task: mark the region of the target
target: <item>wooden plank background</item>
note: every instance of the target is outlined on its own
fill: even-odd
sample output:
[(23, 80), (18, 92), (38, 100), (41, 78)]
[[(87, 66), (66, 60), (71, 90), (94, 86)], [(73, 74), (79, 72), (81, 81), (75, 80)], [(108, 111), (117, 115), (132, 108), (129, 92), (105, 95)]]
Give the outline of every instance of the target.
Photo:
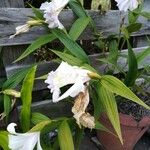
[[(25, 22), (29, 19), (28, 16), (33, 15), (31, 9), (23, 8), (1, 8), (0, 11), (0, 46), (17, 45), (27, 44), (32, 43), (35, 39), (41, 35), (45, 34), (46, 32), (42, 27), (38, 27), (32, 28), (30, 32), (17, 36), (13, 39), (9, 39), (10, 35), (15, 33), (15, 30), (16, 26), (25, 24)], [(89, 15), (91, 16), (95, 23), (98, 32), (103, 32), (103, 37), (107, 37), (112, 34), (117, 34), (119, 31), (119, 26), (123, 16), (125, 15), (125, 13), (117, 11), (117, 10), (112, 11), (108, 11), (107, 13), (102, 15), (99, 11), (94, 11), (90, 10), (92, 11), (88, 11)], [(60, 19), (61, 21), (67, 29), (71, 27), (71, 26), (75, 20), (75, 16), (71, 10), (65, 10), (67, 11), (63, 11), (60, 15)], [(138, 21), (143, 23), (142, 29), (138, 32), (134, 32), (133, 36), (138, 36), (149, 35), (150, 33), (150, 22), (142, 17), (140, 17)], [(81, 36), (80, 39), (87, 40), (95, 39), (91, 30), (89, 26)], [(126, 24), (127, 22), (127, 18), (126, 16), (125, 23)]]

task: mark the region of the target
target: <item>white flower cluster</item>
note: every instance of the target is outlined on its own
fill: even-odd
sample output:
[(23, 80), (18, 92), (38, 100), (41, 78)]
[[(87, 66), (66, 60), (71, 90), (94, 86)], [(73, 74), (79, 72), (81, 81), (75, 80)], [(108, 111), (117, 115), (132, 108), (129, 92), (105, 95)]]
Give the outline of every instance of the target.
[(60, 22), (58, 18), (59, 13), (60, 13), (65, 6), (66, 6), (69, 1), (70, 0), (53, 0), (50, 2), (46, 2), (41, 5), (40, 9), (43, 10), (44, 10), (44, 18), (46, 19), (45, 22), (48, 23), (48, 27), (50, 28), (54, 28), (59, 27), (57, 28), (63, 29), (64, 27)]
[[(59, 29), (63, 29), (64, 27), (61, 23), (58, 18), (58, 16), (64, 7), (68, 4), (69, 0), (53, 0), (50, 2), (46, 2), (41, 4), (40, 10), (43, 10), (44, 12), (45, 23), (47, 23), (49, 28), (54, 28), (58, 27)], [(41, 20), (34, 20), (32, 21), (31, 19), (31, 21), (27, 21), (27, 23), (23, 25), (17, 26), (16, 29), (16, 33), (10, 36), (9, 38), (11, 39), (20, 34), (28, 32), (31, 26), (32, 27), (34, 25), (38, 25)], [(31, 23), (32, 22), (32, 25)]]

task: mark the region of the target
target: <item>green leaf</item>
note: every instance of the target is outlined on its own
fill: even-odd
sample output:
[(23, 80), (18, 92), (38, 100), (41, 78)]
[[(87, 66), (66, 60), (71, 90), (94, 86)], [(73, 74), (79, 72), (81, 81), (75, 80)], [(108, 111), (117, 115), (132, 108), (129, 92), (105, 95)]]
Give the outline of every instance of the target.
[(149, 12), (144, 11), (140, 13), (140, 15), (148, 19), (149, 21), (150, 19), (150, 12)]
[(142, 24), (140, 23), (133, 23), (129, 25), (126, 27), (126, 28), (130, 34), (134, 32), (136, 32), (140, 30), (142, 26)]
[(8, 121), (8, 117), (11, 110), (11, 106), (12, 102), (9, 96), (5, 95), (4, 96), (4, 112), (6, 116), (6, 121)]
[(5, 83), (6, 79), (7, 78), (0, 78), (0, 90), (2, 88), (4, 83)]
[(100, 100), (97, 99), (99, 98), (98, 95), (99, 90), (98, 92), (97, 88), (98, 90), (97, 85), (98, 87), (97, 83), (93, 83), (93, 85), (90, 89), (90, 94), (92, 98), (92, 102), (94, 106), (94, 116), (95, 120), (98, 120), (100, 116), (101, 113), (104, 112), (104, 108), (102, 102), (101, 104)]
[(87, 15), (84, 9), (79, 1), (75, 0), (70, 0), (69, 3), (70, 8), (72, 9), (75, 14), (79, 17), (87, 17)]
[(75, 149), (78, 150), (79, 150), (80, 145), (82, 140), (84, 136), (84, 128), (81, 128), (81, 130), (78, 126), (75, 130), (75, 136), (74, 141)]
[(8, 133), (5, 131), (0, 131), (0, 147), (1, 147), (5, 150), (9, 150), (8, 143)]
[(63, 150), (74, 150), (74, 146), (71, 132), (70, 128), (66, 120), (64, 120), (60, 125), (58, 131), (58, 138), (60, 146), (60, 149)]
[(138, 72), (138, 66), (136, 57), (129, 42), (130, 41), (127, 41), (128, 47), (128, 71), (126, 76), (124, 82), (128, 87), (131, 86), (133, 86), (135, 82), (136, 78), (137, 80)]
[(101, 102), (105, 108), (105, 110), (109, 119), (115, 130), (122, 144), (123, 142), (121, 131), (119, 117), (118, 108), (117, 110), (117, 105), (114, 94), (102, 85), (100, 83), (98, 87), (97, 85), (98, 89), (98, 92), (99, 90), (98, 96)]
[(53, 52), (63, 60), (67, 62), (71, 65), (80, 66), (84, 63), (79, 59), (78, 58), (66, 53), (53, 50), (50, 50)]
[(100, 121), (95, 121), (95, 129), (100, 130), (107, 132), (116, 136), (115, 134), (108, 130), (105, 126), (100, 123)]
[(26, 57), (37, 49), (41, 47), (41, 46), (50, 42), (51, 42), (57, 38), (52, 34), (47, 34), (42, 36), (41, 36), (28, 47), (17, 60), (13, 61), (16, 62), (17, 62)]
[(108, 59), (112, 64), (116, 65), (117, 64), (118, 56), (118, 45), (116, 41), (117, 40), (112, 40), (109, 45), (109, 54)]
[(21, 95), (22, 105), (20, 119), (21, 117), (21, 124), (23, 131), (23, 132), (27, 132), (29, 130), (30, 126), (31, 108), (30, 109), (31, 105), (32, 97), (32, 92), (34, 81), (35, 74), (36, 68), (38, 66), (35, 66), (31, 68), (27, 74), (23, 82), (22, 88), (21, 91)]
[(32, 9), (32, 10), (36, 17), (37, 18), (41, 20), (45, 20), (43, 16), (43, 12), (40, 10), (36, 8), (29, 4)]
[(74, 23), (71, 28), (69, 32), (69, 34), (72, 40), (74, 40), (74, 41), (78, 39), (78, 38), (85, 29), (89, 23), (90, 21), (91, 20), (87, 17), (81, 17), (83, 18), (78, 18)]
[(3, 91), (4, 89), (8, 89), (12, 88), (12, 89), (16, 87), (23, 79), (26, 75), (30, 68), (31, 67), (26, 67), (28, 68), (24, 68), (19, 70), (9, 77), (3, 85)]
[(50, 120), (48, 117), (38, 112), (34, 112), (33, 114), (32, 112), (31, 121), (33, 124), (37, 124), (43, 121)]
[(138, 64), (142, 62), (144, 59), (150, 55), (150, 47), (147, 48), (141, 52), (137, 55), (137, 60)]
[(41, 131), (44, 127), (52, 122), (50, 119), (49, 120), (43, 121), (35, 125), (33, 128), (28, 131), (29, 132), (34, 132)]
[(46, 80), (48, 76), (48, 74), (44, 74), (46, 75), (43, 75), (39, 77), (35, 78), (35, 80)]
[(101, 80), (101, 84), (108, 90), (127, 99), (131, 100), (136, 103), (148, 109), (150, 109), (150, 107), (147, 105), (134, 94), (125, 84), (115, 77), (113, 76), (107, 75), (103, 75), (105, 76), (102, 76)]
[(128, 16), (129, 23), (131, 24), (136, 22), (139, 16), (139, 14), (132, 12), (134, 11), (129, 11)]
[(53, 29), (52, 32), (65, 46), (73, 55), (80, 59), (84, 62), (86, 63), (89, 62), (89, 58), (88, 57), (82, 48), (74, 41), (69, 37), (70, 36), (66, 34), (61, 30), (57, 29)]

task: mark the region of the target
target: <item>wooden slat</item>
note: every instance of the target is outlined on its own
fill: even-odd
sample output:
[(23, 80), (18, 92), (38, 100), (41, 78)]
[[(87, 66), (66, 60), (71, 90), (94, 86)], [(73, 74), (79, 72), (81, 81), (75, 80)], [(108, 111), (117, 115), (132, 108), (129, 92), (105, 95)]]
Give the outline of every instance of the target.
[[(32, 13), (31, 9), (23, 8), (1, 8), (0, 11), (0, 46), (17, 45), (27, 44), (32, 42), (38, 37), (41, 35), (45, 34), (45, 30), (40, 27), (35, 28), (30, 30), (30, 32), (20, 35), (13, 39), (9, 39), (10, 35), (15, 33), (15, 27), (19, 25), (23, 25), (28, 19), (27, 15), (28, 16), (32, 15)], [(122, 18), (125, 14), (115, 10), (114, 11), (110, 11), (105, 14), (100, 14), (99, 11), (88, 11), (88, 12), (93, 19), (97, 28), (98, 32), (103, 32), (104, 37), (106, 37), (112, 34), (114, 34), (118, 33), (120, 23)], [(64, 25), (67, 29), (70, 28), (70, 27), (75, 20), (75, 16), (71, 10), (65, 10), (67, 11), (63, 11), (60, 15), (60, 19)], [(148, 35), (150, 34), (150, 23), (146, 19), (140, 18), (139, 21), (142, 21), (143, 25), (142, 29), (138, 32), (134, 33), (133, 36), (137, 36)], [(94, 39), (93, 33), (90, 28), (87, 28), (80, 38), (81, 39), (89, 40), (90, 39)], [(127, 23), (127, 18), (125, 22)]]
[(19, 0), (1, 0), (0, 3), (1, 6), (0, 7), (7, 7), (20, 8), (24, 7), (24, 1), (22, 0), (17, 1)]
[[(149, 45), (149, 43), (146, 36), (138, 36), (140, 37), (136, 37), (135, 36), (134, 41), (133, 45), (134, 43), (134, 47), (141, 47)], [(150, 4), (150, 0), (144, 0), (143, 12), (144, 11), (145, 11), (149, 12)], [(150, 25), (150, 20), (149, 23)]]
[[(69, 103), (65, 101), (64, 100), (58, 103), (53, 103), (52, 100), (42, 100), (44, 101), (36, 102), (32, 103), (31, 108), (32, 112), (38, 112), (42, 113), (47, 116), (51, 118), (61, 117), (68, 116), (72, 116), (71, 109), (71, 102)], [(21, 107), (22, 106), (18, 106), (18, 110), (20, 111)]]

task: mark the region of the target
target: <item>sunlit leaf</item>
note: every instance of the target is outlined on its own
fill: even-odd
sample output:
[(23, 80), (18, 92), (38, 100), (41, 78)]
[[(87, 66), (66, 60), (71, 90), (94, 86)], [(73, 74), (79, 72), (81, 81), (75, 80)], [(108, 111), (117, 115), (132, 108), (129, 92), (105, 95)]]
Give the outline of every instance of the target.
[(117, 105), (114, 94), (102, 85), (100, 83), (99, 86), (97, 86), (99, 92), (98, 95), (99, 99), (105, 108), (106, 113), (118, 136), (121, 142), (122, 144), (123, 142), (121, 131), (119, 117), (118, 108), (117, 110)]
[(0, 131), (0, 147), (1, 147), (5, 150), (9, 150), (8, 143), (8, 133), (5, 131)]
[(66, 120), (65, 120), (60, 124), (58, 132), (58, 138), (60, 146), (60, 149), (63, 150), (74, 150), (74, 146), (71, 132), (70, 128)]
[(51, 42), (57, 38), (52, 34), (47, 34), (42, 36), (41, 36), (30, 45), (21, 55), (18, 59), (13, 62), (17, 62), (26, 57), (37, 49), (41, 47), (41, 46), (50, 42)]
[(128, 71), (124, 81), (125, 84), (129, 87), (134, 85), (136, 78), (137, 80), (138, 72), (138, 66), (136, 57), (129, 42), (130, 41), (127, 41), (128, 45)]
[(77, 19), (72, 26), (69, 32), (69, 34), (72, 40), (74, 40), (74, 41), (78, 39), (78, 38), (85, 29), (89, 23), (90, 21), (91, 20), (87, 17), (83, 17), (78, 19)]
[(144, 107), (148, 109), (150, 109), (150, 107), (147, 105), (134, 94), (125, 84), (115, 77), (113, 76), (108, 75), (104, 75), (101, 79), (101, 84), (108, 90), (127, 99), (131, 100), (136, 103), (143, 106)]
[(31, 109), (32, 96), (32, 92), (34, 80), (36, 68), (38, 66), (35, 66), (31, 68), (27, 74), (23, 82), (22, 88), (21, 91), (21, 95), (22, 105), (20, 119), (21, 117), (21, 125), (24, 132), (27, 132), (29, 130), (30, 126)]
[(37, 124), (43, 121), (51, 120), (48, 118), (48, 117), (38, 112), (34, 112), (33, 114), (32, 112), (31, 121), (33, 124)]
[(62, 31), (58, 29), (54, 29), (53, 31), (52, 29), (52, 32), (65, 46), (72, 54), (80, 59), (84, 62), (87, 63), (89, 62), (89, 58), (88, 57), (82, 48), (74, 41), (69, 37), (70, 36), (66, 34)]

